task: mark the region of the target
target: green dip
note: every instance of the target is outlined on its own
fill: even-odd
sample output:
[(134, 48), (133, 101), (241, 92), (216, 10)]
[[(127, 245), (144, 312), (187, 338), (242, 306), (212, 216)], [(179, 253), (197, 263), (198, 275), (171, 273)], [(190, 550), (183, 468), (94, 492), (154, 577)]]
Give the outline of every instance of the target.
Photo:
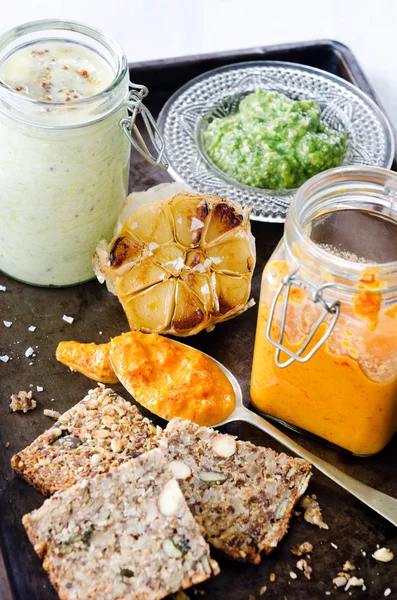
[(315, 100), (292, 100), (280, 92), (259, 90), (246, 96), (240, 103), (238, 113), (222, 118), (215, 118), (208, 126), (204, 135), (204, 143), (207, 154), (216, 166), (233, 178), (249, 186), (278, 190), (293, 188), (299, 186), (312, 176), (322, 171), (339, 165), (343, 158), (346, 146), (346, 135), (330, 128), (321, 121), (321, 109)]

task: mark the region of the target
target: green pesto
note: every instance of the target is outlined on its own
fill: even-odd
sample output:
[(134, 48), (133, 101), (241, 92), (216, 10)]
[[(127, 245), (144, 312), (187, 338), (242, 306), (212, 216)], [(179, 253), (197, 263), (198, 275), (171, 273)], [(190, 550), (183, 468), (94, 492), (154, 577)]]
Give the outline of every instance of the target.
[(204, 143), (207, 154), (216, 166), (233, 178), (249, 186), (278, 190), (298, 187), (315, 174), (338, 165), (342, 162), (346, 146), (346, 135), (327, 126), (321, 120), (321, 109), (315, 100), (292, 100), (280, 92), (259, 90), (246, 96), (240, 103), (238, 113), (222, 118), (215, 118), (208, 126), (204, 136)]

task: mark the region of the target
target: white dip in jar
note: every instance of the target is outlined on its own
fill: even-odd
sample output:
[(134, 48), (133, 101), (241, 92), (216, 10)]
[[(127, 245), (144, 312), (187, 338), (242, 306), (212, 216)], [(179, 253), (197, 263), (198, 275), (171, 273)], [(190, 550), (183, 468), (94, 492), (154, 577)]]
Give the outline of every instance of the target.
[(127, 102), (129, 94), (129, 75), (126, 57), (117, 44), (99, 32), (83, 25), (58, 21), (42, 21), (19, 27), (0, 37), (0, 270), (13, 277), (27, 283), (45, 286), (65, 286), (87, 281), (93, 277), (92, 256), (99, 239), (111, 239), (114, 226), (127, 194), (130, 151), (130, 144), (119, 123), (127, 117)]

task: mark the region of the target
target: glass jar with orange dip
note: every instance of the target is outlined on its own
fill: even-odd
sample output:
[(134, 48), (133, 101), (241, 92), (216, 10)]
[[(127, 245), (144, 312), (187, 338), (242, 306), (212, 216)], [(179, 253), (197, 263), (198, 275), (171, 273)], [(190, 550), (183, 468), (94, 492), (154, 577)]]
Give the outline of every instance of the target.
[(295, 428), (312, 433), (359, 455), (371, 455), (381, 450), (397, 430), (397, 174), (380, 168), (353, 166), (329, 170), (309, 180), (296, 193), (286, 219), (284, 236), (265, 268), (263, 274), (251, 382), (251, 400), (259, 411)]

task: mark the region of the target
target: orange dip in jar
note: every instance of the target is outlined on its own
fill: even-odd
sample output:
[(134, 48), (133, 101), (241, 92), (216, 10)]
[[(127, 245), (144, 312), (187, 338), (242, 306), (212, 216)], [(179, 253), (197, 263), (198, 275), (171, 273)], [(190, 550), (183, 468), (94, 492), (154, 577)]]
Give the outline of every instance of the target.
[(313, 433), (358, 455), (373, 455), (385, 446), (397, 430), (397, 174), (385, 170), (367, 167), (340, 167), (314, 177), (298, 190), (287, 217), (284, 237), (273, 254), (263, 273), (251, 383), (251, 398), (254, 405), (262, 412), (294, 427)]

